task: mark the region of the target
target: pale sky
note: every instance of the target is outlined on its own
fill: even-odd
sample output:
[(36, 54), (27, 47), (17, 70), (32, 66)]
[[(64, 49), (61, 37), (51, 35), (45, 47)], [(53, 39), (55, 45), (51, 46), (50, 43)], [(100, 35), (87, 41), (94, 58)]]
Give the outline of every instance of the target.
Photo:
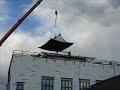
[[(0, 90), (3, 90), (7, 80), (7, 73), (12, 54), (13, 50), (17, 50), (34, 51), (40, 52), (41, 51), (38, 47), (44, 44), (48, 40), (52, 37), (54, 37), (56, 33), (57, 34), (61, 33), (63, 38), (67, 41), (69, 42), (73, 42), (75, 44), (66, 50), (71, 52), (75, 55), (87, 56), (96, 57), (99, 61), (99, 59), (106, 60), (120, 61), (120, 57), (119, 53), (120, 53), (120, 21), (120, 0), (43, 0), (43, 1), (28, 17), (15, 31), (4, 43), (0, 48)], [(7, 32), (16, 22), (37, 0), (0, 0), (0, 40)], [(54, 28), (55, 15), (54, 13), (56, 9), (58, 11), (57, 26), (55, 30)]]

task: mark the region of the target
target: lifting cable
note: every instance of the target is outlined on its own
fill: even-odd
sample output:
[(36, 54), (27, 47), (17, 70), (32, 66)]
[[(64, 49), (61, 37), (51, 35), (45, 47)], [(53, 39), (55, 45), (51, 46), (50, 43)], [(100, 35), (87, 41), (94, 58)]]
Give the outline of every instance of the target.
[(57, 21), (57, 17), (58, 13), (59, 12), (55, 11), (56, 18), (55, 19), (55, 23), (54, 28), (56, 28)]
[(55, 6), (54, 4), (55, 9), (54, 7), (55, 12), (54, 10), (55, 16), (55, 20), (53, 28), (54, 28), (54, 33), (56, 37), (56, 34), (58, 34), (57, 26), (58, 18), (58, 11), (59, 7), (58, 9), (59, 4), (59, 0), (55, 0)]

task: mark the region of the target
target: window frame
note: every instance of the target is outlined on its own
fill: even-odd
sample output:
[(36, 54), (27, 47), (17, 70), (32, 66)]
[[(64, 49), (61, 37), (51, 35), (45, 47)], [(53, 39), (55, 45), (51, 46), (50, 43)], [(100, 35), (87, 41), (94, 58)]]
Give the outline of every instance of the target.
[[(85, 90), (89, 88), (90, 86), (90, 79), (79, 79), (79, 90)], [(81, 85), (83, 82), (83, 87), (81, 87)], [(82, 82), (82, 83), (81, 84), (81, 82)]]
[[(61, 90), (67, 90), (65, 89), (69, 90), (73, 90), (73, 78), (61, 78)], [(63, 86), (63, 81), (65, 84), (64, 88)], [(70, 82), (71, 84), (72, 85), (69, 84)], [(70, 86), (69, 87), (69, 85), (70, 85)]]
[[(24, 83), (26, 82), (16, 82), (16, 90), (24, 90)], [(19, 87), (20, 84), (22, 87), (21, 89), (17, 88)]]
[[(42, 76), (42, 77), (41, 90), (45, 90), (47, 89), (45, 88), (49, 88), (49, 90), (54, 90), (54, 77), (46, 76)], [(47, 86), (47, 81), (49, 84)], [(42, 82), (46, 81), (45, 82), (45, 83)], [(52, 80), (52, 84), (51, 82)], [(45, 89), (43, 89), (43, 88), (44, 88)], [(51, 88), (53, 89), (50, 89)]]

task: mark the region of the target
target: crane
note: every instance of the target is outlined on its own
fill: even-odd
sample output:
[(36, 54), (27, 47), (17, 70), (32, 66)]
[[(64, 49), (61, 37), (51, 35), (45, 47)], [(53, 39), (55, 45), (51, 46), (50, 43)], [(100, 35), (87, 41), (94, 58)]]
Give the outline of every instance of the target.
[(0, 47), (4, 42), (12, 33), (13, 32), (14, 32), (17, 27), (22, 23), (33, 10), (44, 0), (38, 0), (28, 11), (24, 14), (22, 18), (19, 19), (16, 23), (15, 25), (14, 23), (14, 25), (5, 35), (0, 41)]

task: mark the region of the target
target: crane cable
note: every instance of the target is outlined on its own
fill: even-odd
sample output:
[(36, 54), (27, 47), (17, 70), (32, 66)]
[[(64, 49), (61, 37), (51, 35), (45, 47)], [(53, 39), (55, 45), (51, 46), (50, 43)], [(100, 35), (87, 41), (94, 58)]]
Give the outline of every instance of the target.
[(55, 23), (54, 28), (56, 28), (57, 22), (57, 17), (58, 13), (59, 12), (55, 11), (56, 18), (55, 19)]

